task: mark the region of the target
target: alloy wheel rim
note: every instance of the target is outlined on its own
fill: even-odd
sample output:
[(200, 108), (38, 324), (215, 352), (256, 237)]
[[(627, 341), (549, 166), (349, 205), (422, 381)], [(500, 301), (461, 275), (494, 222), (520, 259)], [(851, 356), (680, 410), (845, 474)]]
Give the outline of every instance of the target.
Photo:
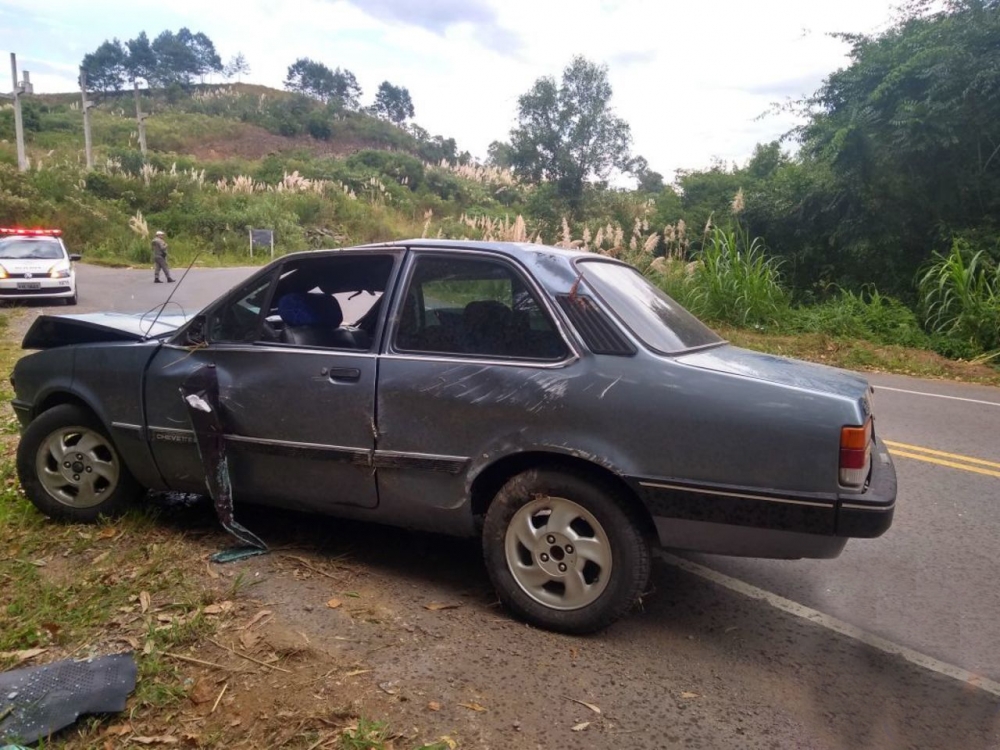
[(118, 484), (120, 475), (119, 458), (107, 438), (90, 428), (79, 426), (70, 426), (56, 429), (42, 441), (36, 456), (36, 474), (46, 492), (58, 502), (66, 506), (79, 509), (90, 508), (100, 504), (113, 494)]
[(580, 609), (591, 604), (601, 596), (609, 582), (613, 563), (611, 547), (607, 534), (594, 516), (582, 506), (566, 498), (542, 496), (534, 499), (519, 509), (512, 518), (505, 535), (505, 554), (508, 567), (516, 583), (531, 599), (549, 608), (566, 611)]

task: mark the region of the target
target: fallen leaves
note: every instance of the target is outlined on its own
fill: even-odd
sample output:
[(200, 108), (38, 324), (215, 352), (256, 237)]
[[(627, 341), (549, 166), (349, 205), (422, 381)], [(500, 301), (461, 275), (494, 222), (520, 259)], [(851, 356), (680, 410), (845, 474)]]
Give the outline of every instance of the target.
[(571, 731), (578, 732), (583, 731), (589, 727), (591, 722), (587, 721), (584, 721), (573, 726)]
[(681, 699), (692, 699), (696, 698), (701, 697), (700, 693), (685, 691), (681, 693)]
[(240, 633), (239, 638), (240, 643), (246, 651), (251, 651), (258, 644), (262, 637), (258, 632), (247, 630)]
[(478, 703), (474, 702), (470, 702), (468, 703), (459, 703), (458, 705), (460, 706), (476, 712), (486, 712), (487, 708)]
[(262, 609), (254, 615), (254, 617), (242, 628), (245, 630), (251, 629), (265, 618), (273, 615), (273, 611), (268, 609)]
[(332, 598), (326, 602), (326, 606), (331, 609), (336, 609), (342, 606), (342, 600), (336, 598)]
[(427, 705), (428, 710), (433, 711), (440, 711), (441, 707), (441, 703), (434, 701), (430, 701)]
[(129, 738), (129, 742), (132, 742), (145, 745), (164, 744), (177, 744), (181, 741), (176, 736), (170, 735), (160, 735), (158, 736), (134, 736)]
[(198, 704), (209, 703), (215, 696), (214, 686), (207, 680), (203, 678), (196, 681), (187, 696), (193, 703)]
[(220, 602), (206, 606), (203, 611), (205, 615), (216, 616), (224, 614), (228, 612), (233, 608), (234, 604), (232, 601), (226, 600), (227, 601)]
[(431, 602), (423, 606), (426, 609), (432, 611), (438, 611), (458, 608), (462, 605), (455, 603)]
[(151, 597), (148, 591), (141, 591), (139, 595), (140, 611), (144, 614), (148, 612), (151, 606)]
[(35, 648), (31, 649), (14, 651), (6, 651), (0, 652), (0, 659), (14, 659), (13, 668), (40, 655), (49, 650), (46, 648)]
[(352, 677), (372, 672), (372, 669), (357, 669), (345, 673), (344, 677)]
[(580, 700), (576, 699), (566, 696), (566, 699), (572, 702), (576, 703), (585, 707), (598, 714), (601, 714), (601, 709), (595, 704)]

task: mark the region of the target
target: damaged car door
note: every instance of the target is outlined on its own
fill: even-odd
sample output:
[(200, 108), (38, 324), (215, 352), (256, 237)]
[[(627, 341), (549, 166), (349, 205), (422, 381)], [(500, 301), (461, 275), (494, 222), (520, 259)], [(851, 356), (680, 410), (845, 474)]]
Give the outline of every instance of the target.
[(214, 365), (219, 385), (219, 407), (235, 499), (309, 510), (321, 510), (333, 504), (374, 507), (378, 504), (372, 457), (375, 445), (373, 418), (376, 380), (376, 344), (381, 324), (381, 302), (399, 257), (391, 250), (381, 255), (341, 253), (291, 260), (247, 282), (160, 349), (149, 368), (146, 385), (148, 434), (153, 454), (167, 484), (178, 491), (203, 491), (205, 471), (194, 443), (187, 408), (178, 389), (198, 368)]
[(381, 507), (412, 526), (458, 533), (471, 521), (468, 512), (459, 512), (468, 494), (467, 479), (471, 464), (491, 461), (530, 442), (540, 425), (549, 425), (566, 367), (575, 358), (542, 296), (523, 271), (505, 259), (487, 253), (412, 251), (379, 373), (378, 403), (379, 437), (377, 461)]

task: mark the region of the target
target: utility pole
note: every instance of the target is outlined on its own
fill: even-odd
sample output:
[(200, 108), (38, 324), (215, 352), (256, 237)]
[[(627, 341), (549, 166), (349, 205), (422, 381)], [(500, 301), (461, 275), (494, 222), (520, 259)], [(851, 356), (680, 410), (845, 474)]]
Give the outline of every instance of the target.
[(16, 57), (16, 53), (10, 53), (13, 88), (12, 96), (14, 104), (15, 133), (17, 148), (18, 169), (22, 172), (28, 170), (28, 164), (26, 156), (20, 97), (23, 90), (18, 83)]
[(94, 102), (88, 101), (86, 89), (86, 72), (82, 66), (80, 72), (79, 79), (83, 112), (86, 165), (88, 170), (93, 170), (93, 161), (91, 131), (90, 116), (90, 110)]
[(133, 79), (134, 89), (134, 95), (140, 148), (144, 160), (147, 155), (147, 148), (145, 128), (145, 120), (148, 116), (148, 114), (141, 112), (139, 90), (137, 80)]

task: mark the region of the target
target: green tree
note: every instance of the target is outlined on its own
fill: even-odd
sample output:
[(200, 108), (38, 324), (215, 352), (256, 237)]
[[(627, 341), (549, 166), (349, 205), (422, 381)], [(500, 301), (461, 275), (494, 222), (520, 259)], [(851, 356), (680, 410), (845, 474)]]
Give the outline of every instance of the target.
[(559, 84), (551, 77), (540, 78), (518, 101), (517, 125), (511, 132), (511, 163), (516, 173), (532, 182), (551, 181), (556, 185), (558, 195), (575, 211), (580, 208), (586, 182), (595, 178), (606, 179), (613, 169), (628, 170), (630, 156), (631, 132), (628, 123), (615, 115), (610, 105), (612, 91), (606, 67), (577, 56), (564, 71)]
[(353, 73), (345, 68), (332, 70), (324, 64), (307, 58), (299, 58), (288, 68), (284, 84), (285, 88), (320, 100), (326, 103), (334, 103), (346, 109), (354, 110), (358, 108), (362, 91)]
[(81, 66), (86, 74), (88, 88), (105, 92), (121, 90), (126, 80), (128, 55), (124, 45), (116, 38), (110, 41), (104, 41), (95, 51), (84, 56)]
[(223, 70), (223, 74), (228, 80), (235, 76), (240, 83), (242, 75), (249, 74), (251, 70), (250, 66), (242, 52), (239, 52), (231, 58)]
[(414, 116), (415, 112), (408, 88), (401, 86), (397, 87), (387, 81), (383, 81), (378, 88), (373, 107), (376, 114), (398, 124)]
[(661, 173), (649, 169), (648, 161), (643, 156), (636, 156), (630, 163), (627, 171), (633, 175), (637, 181), (637, 190), (642, 193), (657, 194), (665, 188), (665, 184)]
[(137, 37), (126, 42), (127, 58), (125, 65), (128, 76), (133, 81), (141, 79), (150, 84), (154, 77), (157, 65), (156, 55), (153, 50), (149, 38), (144, 30)]
[(203, 32), (193, 33), (186, 27), (179, 30), (176, 34), (168, 30), (161, 32), (151, 44), (151, 49), (155, 59), (155, 66), (147, 80), (165, 88), (173, 84), (184, 86), (190, 85), (193, 78), (202, 77), (209, 73), (221, 71), (223, 66), (212, 41)]

